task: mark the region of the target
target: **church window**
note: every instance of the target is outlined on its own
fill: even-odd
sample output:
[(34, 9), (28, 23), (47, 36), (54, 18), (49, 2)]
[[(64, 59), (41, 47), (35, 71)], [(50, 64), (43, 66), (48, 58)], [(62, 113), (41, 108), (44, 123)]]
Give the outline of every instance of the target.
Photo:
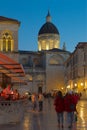
[(13, 46), (14, 48), (14, 41), (10, 32), (6, 31), (3, 33), (2, 32), (2, 36), (0, 40), (0, 51), (13, 51), (14, 50)]
[(3, 38), (3, 51), (6, 51), (6, 40), (7, 39)]
[(31, 67), (33, 66), (33, 63), (32, 58), (33, 57), (29, 56), (28, 61), (28, 66)]
[(59, 55), (52, 55), (54, 56), (50, 57), (49, 62), (50, 65), (59, 65), (63, 64), (63, 58)]
[(28, 63), (26, 58), (23, 58), (22, 61), (23, 66), (27, 65)]
[(49, 62), (51, 64), (58, 64), (58, 60), (51, 58)]
[(40, 67), (40, 59), (39, 58), (34, 58), (33, 60), (35, 68), (36, 67)]
[(11, 49), (11, 39), (8, 39), (8, 51), (12, 50)]

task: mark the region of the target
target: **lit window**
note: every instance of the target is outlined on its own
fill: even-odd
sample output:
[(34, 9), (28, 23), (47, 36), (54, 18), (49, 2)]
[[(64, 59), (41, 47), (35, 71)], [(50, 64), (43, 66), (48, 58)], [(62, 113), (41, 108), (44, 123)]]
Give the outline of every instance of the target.
[(0, 41), (0, 50), (3, 51), (13, 51), (14, 49), (13, 48), (14, 44), (13, 46), (14, 42), (14, 41), (11, 34), (10, 33), (6, 31), (6, 33), (5, 31), (2, 35), (2, 39)]

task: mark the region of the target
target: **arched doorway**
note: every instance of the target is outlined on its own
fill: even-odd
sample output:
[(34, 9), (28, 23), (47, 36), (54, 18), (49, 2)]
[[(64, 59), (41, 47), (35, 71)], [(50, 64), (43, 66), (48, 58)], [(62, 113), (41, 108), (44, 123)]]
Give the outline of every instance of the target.
[(42, 86), (38, 86), (38, 93), (42, 93), (43, 91), (42, 90)]

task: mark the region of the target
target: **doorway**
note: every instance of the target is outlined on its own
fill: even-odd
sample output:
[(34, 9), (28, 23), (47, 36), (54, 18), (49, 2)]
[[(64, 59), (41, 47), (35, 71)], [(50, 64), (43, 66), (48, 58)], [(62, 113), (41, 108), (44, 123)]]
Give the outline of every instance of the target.
[(42, 93), (42, 87), (40, 85), (38, 88), (38, 93)]

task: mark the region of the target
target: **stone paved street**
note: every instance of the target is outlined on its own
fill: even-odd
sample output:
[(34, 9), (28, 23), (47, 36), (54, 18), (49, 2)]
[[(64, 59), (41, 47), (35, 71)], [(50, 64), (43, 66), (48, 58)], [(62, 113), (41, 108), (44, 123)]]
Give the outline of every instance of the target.
[[(28, 104), (27, 109), (25, 113), (24, 119), (23, 122), (15, 124), (1, 125), (0, 126), (0, 130), (68, 130), (71, 128), (68, 128), (68, 125), (66, 121), (66, 112), (64, 117), (65, 121), (64, 124), (64, 128), (59, 128), (57, 125), (57, 118), (56, 113), (54, 109), (53, 103), (53, 99), (51, 100), (51, 104), (50, 102), (49, 104), (47, 99), (45, 99), (44, 104), (44, 108), (43, 112), (37, 112), (39, 111), (33, 112), (31, 108), (31, 103)], [(78, 112), (78, 119), (77, 123), (75, 123), (73, 124), (73, 128), (70, 129), (75, 130), (87, 130), (87, 102), (86, 100), (83, 100), (79, 101), (77, 108)]]

